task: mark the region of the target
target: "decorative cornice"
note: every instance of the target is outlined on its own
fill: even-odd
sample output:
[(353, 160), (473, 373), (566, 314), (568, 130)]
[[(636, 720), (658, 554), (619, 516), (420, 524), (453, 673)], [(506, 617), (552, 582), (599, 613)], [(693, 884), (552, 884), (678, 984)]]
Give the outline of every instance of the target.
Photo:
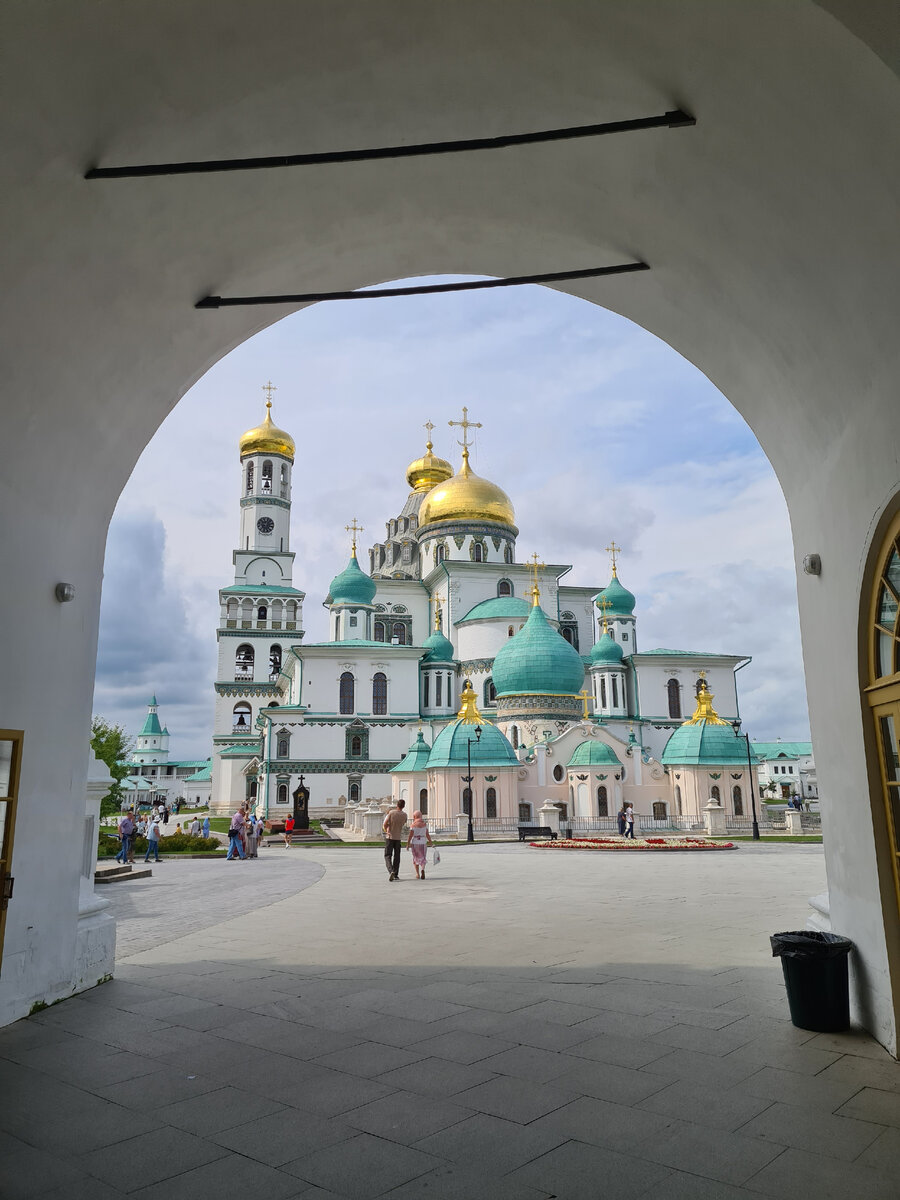
[(388, 774), (399, 760), (284, 760), (272, 759), (262, 761), (262, 768), (268, 768), (268, 773), (313, 774)]
[(246, 496), (241, 498), (240, 503), (240, 507), (261, 506), (272, 506), (290, 509), (291, 505), (289, 501), (270, 496)]
[(215, 682), (214, 687), (217, 694), (228, 696), (256, 696), (267, 695), (278, 696), (282, 694), (276, 683), (260, 683), (235, 681), (233, 682)]

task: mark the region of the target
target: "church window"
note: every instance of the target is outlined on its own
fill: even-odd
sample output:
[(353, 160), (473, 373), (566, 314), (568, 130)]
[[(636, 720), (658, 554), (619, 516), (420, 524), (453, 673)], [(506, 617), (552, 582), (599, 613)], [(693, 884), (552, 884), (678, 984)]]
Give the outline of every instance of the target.
[(358, 618), (354, 615), (349, 616), (349, 627), (356, 627), (358, 624)]
[(669, 718), (679, 719), (682, 717), (681, 696), (681, 690), (680, 685), (677, 679), (670, 678), (666, 686), (667, 690)]
[(269, 662), (269, 674), (270, 680), (276, 679), (281, 670), (282, 660), (282, 647), (278, 644), (274, 644), (270, 647)]
[(481, 543), (477, 542), (473, 544), (473, 560), (479, 563), (483, 561), (483, 547)]
[(520, 823), (527, 824), (531, 822), (532, 807), (530, 803), (520, 802), (518, 806), (518, 820)]
[(290, 735), (284, 730), (278, 731), (277, 740), (276, 757), (280, 759), (285, 759), (290, 757)]
[(245, 702), (240, 702), (234, 706), (233, 713), (233, 730), (236, 732), (244, 732), (250, 730), (251, 707), (249, 703)]
[(350, 754), (351, 757), (360, 757), (362, 752), (362, 739), (358, 736), (353, 736), (351, 739)]
[(452, 705), (452, 675), (448, 671), (446, 678), (446, 688), (447, 704)]
[(354, 711), (354, 699), (355, 683), (353, 674), (350, 672), (345, 672), (340, 676), (339, 697), (339, 710), (341, 714), (352, 714)]
[(288, 467), (286, 463), (282, 463), (280, 466), (280, 494), (281, 498), (286, 499), (288, 495)]
[(288, 789), (286, 784), (280, 784), (277, 789), (276, 803), (281, 804), (288, 804)]
[(354, 781), (349, 784), (348, 793), (349, 791), (349, 799), (351, 803), (358, 803), (360, 796), (360, 786), (358, 782)]
[(272, 494), (273, 465), (271, 460), (265, 460), (262, 465), (262, 469), (261, 473), (262, 483), (261, 490), (263, 494)]
[(497, 593), (498, 597), (513, 595), (513, 586), (510, 580), (507, 579), (503, 579), (499, 581), (497, 588)]
[(600, 700), (601, 708), (607, 708), (607, 695), (606, 680), (605, 676), (601, 676), (600, 681)]
[(579, 646), (578, 629), (577, 624), (564, 622), (560, 627), (560, 632), (564, 639), (578, 651)]
[(514, 725), (511, 727), (510, 736), (511, 743), (514, 749), (517, 749), (519, 744), (519, 738), (518, 727)]
[(743, 805), (742, 790), (739, 785), (735, 785), (732, 790), (733, 810), (735, 816), (743, 816)]
[(436, 564), (442, 563), (445, 559), (446, 549), (444, 543), (439, 543), (435, 549), (435, 558)]
[(515, 632), (514, 628), (511, 624), (508, 628), (507, 636), (509, 638), (513, 637)]
[(719, 785), (713, 785), (710, 790), (711, 799), (715, 800), (719, 804), (721, 795)]
[(427, 815), (428, 809), (428, 793), (427, 788), (421, 788), (419, 794), (419, 810), (423, 815)]
[(381, 621), (376, 621), (374, 624), (374, 640), (383, 643), (385, 640), (385, 624)]
[(629, 636), (627, 632), (623, 632), (622, 635), (622, 639), (623, 641), (627, 641), (629, 640)]
[(618, 685), (618, 679), (617, 675), (613, 675), (611, 679), (612, 689), (612, 707), (615, 708), (619, 706)]
[(564, 778), (565, 774), (565, 770), (561, 764), (557, 764), (553, 769), (553, 779), (560, 783)]
[(412, 551), (412, 547), (410, 543), (407, 542), (402, 545), (402, 563), (407, 564), (411, 563)]
[(382, 672), (377, 672), (373, 678), (373, 701), (372, 710), (375, 715), (385, 715), (387, 712), (387, 676)]
[(265, 621), (267, 618), (268, 610), (266, 605), (259, 605), (257, 611), (257, 619), (260, 621)]
[(512, 546), (506, 545), (504, 549), (504, 562), (510, 565), (513, 561), (513, 557)]
[(486, 789), (485, 798), (485, 814), (487, 818), (492, 819), (497, 818), (497, 806), (496, 789), (491, 786)]
[(392, 626), (392, 643), (398, 645), (406, 645), (406, 625), (402, 622), (394, 622)]
[(257, 798), (258, 792), (258, 781), (254, 779), (249, 782), (249, 798), (253, 799)]
[(496, 704), (496, 692), (491, 676), (485, 680), (483, 691), (483, 698), (485, 706)]
[(425, 672), (423, 679), (423, 706), (427, 708), (430, 702), (430, 675)]
[(251, 494), (253, 490), (254, 478), (254, 465), (252, 461), (247, 465), (246, 476), (246, 494)]
[(435, 677), (435, 705), (439, 708), (442, 704), (442, 689), (443, 677), (441, 673), (437, 673)]
[(599, 817), (607, 817), (609, 814), (608, 793), (605, 785), (599, 785), (597, 789), (598, 813)]
[(681, 789), (679, 785), (675, 785), (674, 794), (675, 792), (675, 797), (676, 811), (677, 815), (681, 816), (683, 812), (682, 797)]
[(466, 787), (463, 791), (462, 798), (462, 812), (467, 815), (472, 815), (472, 791), (470, 787)]
[(666, 803), (662, 801), (655, 801), (652, 806), (652, 813), (654, 821), (666, 821), (668, 816)]
[(235, 655), (235, 680), (252, 679), (254, 672), (254, 662), (255, 654), (253, 646), (249, 644), (242, 644), (237, 649)]
[(345, 732), (345, 757), (350, 758), (367, 758), (369, 753), (369, 730), (359, 722), (354, 722)]

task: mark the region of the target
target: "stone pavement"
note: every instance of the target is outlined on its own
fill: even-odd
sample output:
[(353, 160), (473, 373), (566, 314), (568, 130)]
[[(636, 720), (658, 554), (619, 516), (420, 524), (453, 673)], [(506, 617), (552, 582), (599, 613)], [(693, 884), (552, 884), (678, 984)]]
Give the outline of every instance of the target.
[(123, 954), (115, 980), (0, 1031), (0, 1197), (111, 1200), (124, 1194), (154, 1200), (267, 1200), (356, 1198), (502, 1200), (724, 1200), (815, 1195), (816, 1200), (895, 1200), (900, 1192), (900, 1066), (863, 1034), (815, 1035), (790, 1026), (778, 962), (770, 957), (768, 933), (804, 925), (807, 897), (824, 890), (821, 846), (743, 846), (736, 852), (705, 854), (569, 854), (511, 846), (450, 847), (424, 883), (409, 877), (388, 885), (377, 850), (340, 848), (277, 852), (248, 864), (169, 862), (149, 880), (109, 888), (121, 916)]

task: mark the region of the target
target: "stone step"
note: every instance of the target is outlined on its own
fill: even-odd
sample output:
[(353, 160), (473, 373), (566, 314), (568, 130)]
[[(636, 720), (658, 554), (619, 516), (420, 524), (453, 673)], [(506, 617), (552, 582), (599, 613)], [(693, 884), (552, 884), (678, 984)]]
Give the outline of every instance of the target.
[(108, 884), (116, 882), (129, 881), (152, 876), (152, 870), (146, 866), (136, 870), (131, 864), (110, 866), (98, 864), (95, 870), (94, 884)]

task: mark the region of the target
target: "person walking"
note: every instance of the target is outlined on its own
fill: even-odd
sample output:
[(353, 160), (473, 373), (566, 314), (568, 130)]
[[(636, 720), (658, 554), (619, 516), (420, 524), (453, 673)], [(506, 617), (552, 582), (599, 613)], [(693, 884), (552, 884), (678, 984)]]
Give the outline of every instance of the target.
[(246, 843), (246, 852), (247, 858), (257, 858), (257, 842), (256, 823), (255, 818), (251, 817), (247, 818), (245, 823)]
[(385, 848), (384, 852), (385, 862), (389, 875), (389, 881), (396, 881), (399, 877), (399, 870), (403, 829), (406, 823), (405, 801), (401, 799), (396, 802), (396, 806), (388, 811), (384, 819), (382, 828), (385, 836)]
[(285, 847), (290, 847), (292, 839), (292, 835), (295, 824), (294, 817), (290, 814), (285, 821), (284, 840)]
[(191, 837), (200, 837), (201, 827), (199, 817), (195, 815), (189, 827), (189, 832)]
[(257, 849), (263, 844), (262, 839), (265, 833), (265, 823), (262, 816), (257, 816), (256, 825)]
[(147, 836), (147, 849), (144, 861), (146, 864), (149, 860), (152, 853), (155, 857), (155, 862), (160, 862), (159, 853), (160, 825), (156, 817), (151, 815), (148, 821)]
[(118, 830), (121, 841), (120, 850), (115, 859), (124, 865), (129, 861), (133, 861), (132, 847), (135, 830), (134, 813), (130, 808), (125, 816), (119, 821)]
[(625, 811), (625, 823), (626, 827), (624, 836), (633, 840), (634, 838), (634, 813), (632, 804), (627, 804)]
[(227, 861), (238, 857), (245, 861), (242, 833), (244, 818), (242, 810), (238, 809), (233, 815), (228, 833), (229, 839), (229, 848), (226, 857)]
[(624, 836), (626, 829), (626, 807), (624, 802), (617, 815), (618, 827), (619, 836)]
[(411, 850), (417, 878), (424, 880), (427, 857), (427, 848), (433, 844), (426, 822), (421, 811), (417, 810), (413, 813), (413, 818), (410, 828), (406, 847)]
[(202, 826), (202, 838), (208, 838), (210, 834), (210, 820), (208, 814), (204, 820)]

